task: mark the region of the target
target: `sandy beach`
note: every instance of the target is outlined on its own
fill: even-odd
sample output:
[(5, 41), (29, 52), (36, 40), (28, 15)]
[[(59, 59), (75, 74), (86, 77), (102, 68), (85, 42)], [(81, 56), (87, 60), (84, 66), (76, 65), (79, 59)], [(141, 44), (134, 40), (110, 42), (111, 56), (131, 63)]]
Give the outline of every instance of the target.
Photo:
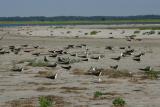
[[(126, 107), (159, 107), (160, 103), (160, 81), (159, 76), (155, 78), (146, 77), (145, 71), (139, 69), (147, 67), (147, 66), (153, 68), (156, 73), (160, 71), (160, 30), (143, 30), (132, 28), (128, 29), (124, 28), (119, 29), (115, 26), (90, 26), (86, 25), (86, 26), (34, 26), (8, 27), (4, 28), (0, 28), (0, 79), (0, 107), (38, 107), (38, 100), (39, 96), (49, 96), (53, 98), (56, 107), (112, 107), (112, 102), (115, 98), (120, 97), (124, 98), (127, 103)], [(96, 76), (88, 73), (91, 67), (99, 68), (102, 73), (102, 76)], [(32, 64), (37, 61), (45, 62), (44, 57), (47, 57), (46, 64), (57, 63), (57, 67), (51, 67), (41, 64), (41, 66)], [(66, 59), (69, 58), (70, 62), (69, 64), (62, 64), (57, 62), (58, 57)], [(57, 73), (57, 79), (52, 79), (46, 78), (50, 72)], [(94, 94), (97, 90), (103, 93), (103, 95), (95, 99)], [(21, 67), (24, 69), (19, 72), (12, 70), (15, 66)], [(64, 69), (70, 65), (72, 69)], [(86, 55), (86, 57), (82, 59), (82, 55)], [(118, 68), (111, 67), (118, 65)], [(59, 54), (59, 50), (64, 51)], [(53, 57), (53, 56), (56, 52), (57, 56)], [(127, 52), (128, 51), (133, 51), (128, 54)], [(10, 48), (14, 46), (14, 50)], [(38, 52), (38, 56), (34, 54)], [(116, 58), (120, 56), (120, 60)], [(127, 26), (131, 27), (131, 24)], [(101, 81), (98, 81), (100, 77)], [(120, 55), (123, 53), (124, 56)], [(126, 25), (122, 27), (127, 27)], [(125, 51), (127, 54), (124, 54)]]

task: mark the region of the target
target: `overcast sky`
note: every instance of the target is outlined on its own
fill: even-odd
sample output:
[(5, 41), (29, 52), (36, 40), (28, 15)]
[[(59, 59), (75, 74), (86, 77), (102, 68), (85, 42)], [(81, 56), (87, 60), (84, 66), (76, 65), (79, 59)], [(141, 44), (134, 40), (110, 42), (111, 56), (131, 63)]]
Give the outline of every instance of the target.
[(0, 0), (0, 17), (5, 16), (120, 16), (137, 15), (156, 14), (160, 15), (160, 0)]

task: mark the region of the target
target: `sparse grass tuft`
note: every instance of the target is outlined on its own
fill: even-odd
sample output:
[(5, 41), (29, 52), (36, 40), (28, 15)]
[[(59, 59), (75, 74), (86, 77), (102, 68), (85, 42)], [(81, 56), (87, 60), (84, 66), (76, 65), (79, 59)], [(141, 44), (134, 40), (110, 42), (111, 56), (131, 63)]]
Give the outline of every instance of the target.
[(110, 78), (116, 78), (129, 77), (131, 76), (129, 72), (130, 71), (124, 70), (115, 70), (109, 69), (105, 69), (102, 74), (105, 75), (106, 75)]
[(97, 31), (92, 31), (91, 30), (90, 35), (95, 35), (99, 32)]
[(94, 98), (97, 98), (103, 95), (103, 93), (99, 91), (95, 91), (97, 92), (94, 92)]
[(145, 71), (145, 75), (147, 76), (144, 76), (148, 79), (153, 79), (151, 80), (158, 79), (159, 76), (158, 76), (160, 72), (158, 71), (150, 70), (152, 71)]
[(115, 98), (112, 103), (114, 106), (115, 107), (124, 107), (126, 103), (127, 102), (123, 99), (119, 97), (117, 98)]
[(19, 64), (23, 63), (28, 62), (30, 63), (35, 61), (35, 59), (24, 59), (20, 61), (18, 61)]
[(39, 98), (39, 101), (40, 107), (53, 107), (53, 106), (55, 102), (51, 101), (52, 100), (45, 97), (44, 98), (43, 96)]
[(43, 61), (42, 61), (38, 60), (40, 61), (33, 61), (28, 64), (29, 66), (38, 67), (43, 67), (48, 65), (48, 63)]
[(139, 34), (141, 32), (139, 31), (134, 31), (134, 34)]

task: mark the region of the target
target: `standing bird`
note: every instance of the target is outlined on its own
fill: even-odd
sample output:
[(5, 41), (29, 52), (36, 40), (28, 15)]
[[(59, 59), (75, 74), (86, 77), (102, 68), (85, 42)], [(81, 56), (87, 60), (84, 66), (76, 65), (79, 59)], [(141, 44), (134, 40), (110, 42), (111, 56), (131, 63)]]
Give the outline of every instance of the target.
[(46, 56), (44, 56), (44, 61), (47, 62), (48, 62), (48, 60)]

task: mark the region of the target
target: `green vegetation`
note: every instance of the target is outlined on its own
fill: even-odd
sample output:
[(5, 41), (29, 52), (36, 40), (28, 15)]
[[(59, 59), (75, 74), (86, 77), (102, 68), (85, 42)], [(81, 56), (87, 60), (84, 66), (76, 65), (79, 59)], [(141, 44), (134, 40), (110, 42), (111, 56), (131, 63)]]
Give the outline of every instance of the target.
[(97, 98), (103, 95), (103, 93), (99, 91), (95, 91), (97, 92), (94, 92), (94, 98)]
[(30, 63), (35, 61), (35, 59), (25, 59), (18, 61), (19, 65), (21, 63), (29, 62)]
[(129, 23), (159, 23), (160, 21), (160, 19), (132, 19), (134, 20), (128, 19), (112, 19), (108, 20), (96, 20), (98, 21), (94, 20), (86, 20), (70, 21), (0, 21), (0, 24), (30, 24), (35, 25), (33, 24), (37, 25), (35, 24), (42, 25), (84, 25), (88, 24), (92, 25), (97, 24), (114, 24)]
[(99, 32), (95, 31), (92, 31), (91, 30), (90, 35), (95, 35)]
[(48, 63), (40, 60), (37, 61), (35, 60), (33, 61), (28, 64), (29, 66), (38, 67), (43, 67), (48, 65)]
[(84, 33), (84, 35), (88, 35), (88, 33)]
[(146, 77), (149, 79), (158, 79), (159, 76), (158, 76), (160, 72), (158, 71), (151, 70), (149, 71), (145, 71)]
[(39, 101), (40, 107), (53, 107), (54, 104), (53, 101), (50, 100), (45, 97), (44, 98), (43, 96), (39, 98)]
[(117, 98), (115, 98), (112, 103), (114, 106), (115, 107), (124, 107), (126, 103), (125, 100), (119, 97)]
[(152, 31), (144, 32), (143, 35), (147, 35), (146, 34), (148, 35), (152, 35), (156, 33), (154, 30), (150, 30)]
[(141, 32), (139, 31), (134, 31), (134, 34), (139, 34)]

